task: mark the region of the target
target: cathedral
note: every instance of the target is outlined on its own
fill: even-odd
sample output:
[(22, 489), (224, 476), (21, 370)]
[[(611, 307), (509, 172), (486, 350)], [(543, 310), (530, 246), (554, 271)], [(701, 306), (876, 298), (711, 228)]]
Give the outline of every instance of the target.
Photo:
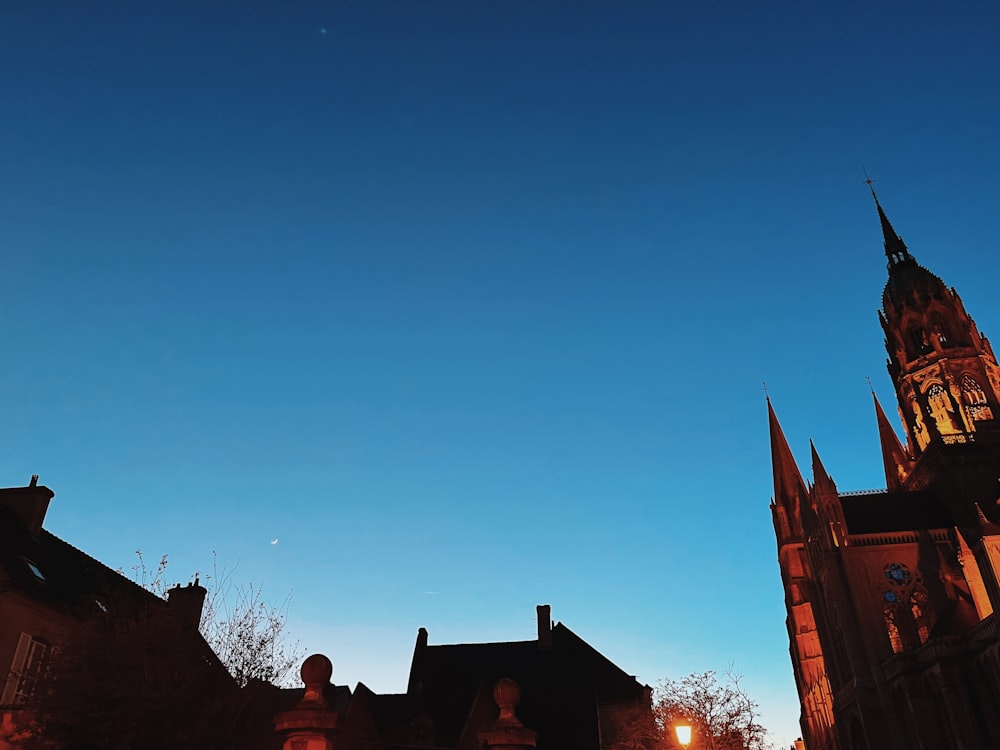
[(812, 482), (803, 480), (768, 398), (774, 494), (771, 506), (787, 613), (790, 653), (801, 706), (800, 724), (808, 750), (973, 749), (1000, 747), (1000, 623), (994, 613), (1000, 606), (1000, 368), (988, 339), (979, 332), (957, 292), (913, 258), (872, 191), (883, 235), (889, 273), (878, 316), (885, 335), (888, 367), (907, 441), (901, 442), (876, 397), (874, 407), (886, 478), (885, 491), (840, 492), (812, 446)]

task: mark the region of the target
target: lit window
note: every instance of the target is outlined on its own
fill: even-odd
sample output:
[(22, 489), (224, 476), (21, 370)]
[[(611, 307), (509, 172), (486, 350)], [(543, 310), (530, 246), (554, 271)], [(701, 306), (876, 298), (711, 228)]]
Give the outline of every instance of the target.
[(967, 413), (975, 421), (982, 421), (992, 419), (993, 413), (987, 402), (986, 394), (982, 388), (972, 376), (967, 374), (962, 377), (960, 384)]
[(897, 612), (895, 607), (889, 606), (885, 606), (883, 610), (884, 619), (891, 647), (894, 653), (902, 653), (904, 650), (904, 645), (896, 619)]
[(928, 407), (941, 435), (950, 435), (958, 432), (953, 418), (954, 412), (949, 393), (940, 382), (935, 382), (927, 389), (927, 399)]
[(933, 614), (930, 605), (929, 599), (926, 593), (923, 589), (917, 588), (913, 592), (910, 598), (910, 606), (919, 639), (921, 643), (925, 643), (929, 637), (934, 621)]

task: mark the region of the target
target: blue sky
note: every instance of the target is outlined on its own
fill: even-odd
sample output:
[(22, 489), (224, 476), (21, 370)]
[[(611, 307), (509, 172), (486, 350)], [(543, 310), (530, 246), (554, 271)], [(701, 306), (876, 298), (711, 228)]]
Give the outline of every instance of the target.
[(402, 691), (418, 626), (436, 643), (534, 637), (534, 605), (552, 603), (553, 615), (645, 682), (736, 664), (780, 745), (797, 736), (797, 711), (768, 503), (772, 491), (762, 379), (801, 462), (811, 436), (841, 490), (883, 486), (867, 375), (891, 412), (892, 399), (876, 315), (885, 274), (878, 221), (860, 169), (867, 166), (889, 216), (917, 259), (955, 286), (986, 335), (1000, 331), (995, 295), (1000, 54), (994, 42), (1000, 11), (990, 3), (612, 3), (9, 2), (0, 6), (0, 242), (5, 258), (2, 484), (20, 485), (34, 472), (57, 493), (46, 526), (113, 567), (166, 552), (178, 581), (218, 561), (278, 601), (291, 591), (289, 630), (335, 662), (334, 681)]

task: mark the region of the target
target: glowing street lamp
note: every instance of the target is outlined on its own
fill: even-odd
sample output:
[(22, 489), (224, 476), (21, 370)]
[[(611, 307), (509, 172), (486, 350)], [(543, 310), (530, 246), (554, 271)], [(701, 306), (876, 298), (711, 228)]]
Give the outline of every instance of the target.
[(675, 725), (675, 731), (678, 742), (683, 748), (687, 748), (690, 745), (692, 737), (692, 728), (690, 724), (686, 722), (681, 722)]

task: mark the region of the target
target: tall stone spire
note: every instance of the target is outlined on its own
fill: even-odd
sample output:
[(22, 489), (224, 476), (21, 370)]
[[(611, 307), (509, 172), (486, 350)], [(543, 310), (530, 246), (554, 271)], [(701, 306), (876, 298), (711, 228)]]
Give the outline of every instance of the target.
[(774, 507), (780, 510), (780, 524), (777, 517), (776, 522), (781, 528), (781, 535), (787, 537), (800, 537), (802, 532), (801, 519), (801, 505), (807, 501), (808, 495), (804, 481), (778, 421), (772, 405), (768, 396), (767, 401), (774, 487)]
[(805, 495), (805, 484), (777, 418), (769, 398), (766, 399), (768, 410), (775, 501), (781, 501)]

